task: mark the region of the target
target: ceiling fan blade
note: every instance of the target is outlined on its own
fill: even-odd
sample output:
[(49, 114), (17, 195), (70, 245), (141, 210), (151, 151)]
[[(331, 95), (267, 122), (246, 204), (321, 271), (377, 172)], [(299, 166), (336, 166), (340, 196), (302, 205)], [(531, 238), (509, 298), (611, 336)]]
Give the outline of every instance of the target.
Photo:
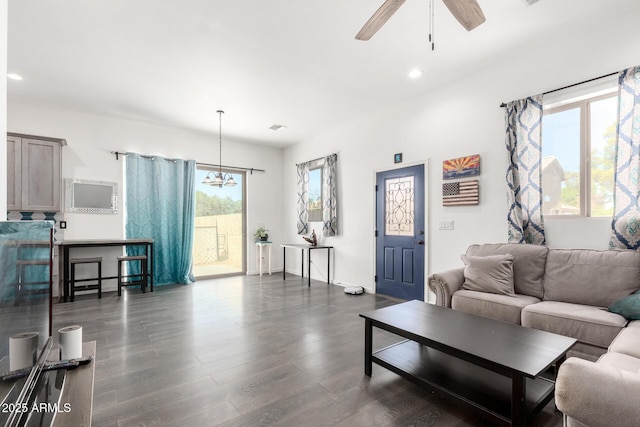
[(355, 37), (358, 40), (369, 40), (390, 18), (406, 0), (386, 0), (381, 6), (365, 24)]
[(453, 15), (467, 31), (470, 31), (486, 21), (485, 17), (477, 1), (478, 0), (443, 0), (444, 3)]

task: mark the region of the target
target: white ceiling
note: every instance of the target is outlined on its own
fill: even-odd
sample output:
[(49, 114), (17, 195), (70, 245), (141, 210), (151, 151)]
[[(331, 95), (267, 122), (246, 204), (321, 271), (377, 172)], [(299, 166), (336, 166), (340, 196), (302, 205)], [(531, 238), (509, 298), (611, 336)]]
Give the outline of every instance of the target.
[[(8, 71), (22, 75), (24, 81), (8, 81), (8, 101), (23, 101), (134, 119), (218, 135), (217, 109), (224, 109), (223, 135), (229, 138), (276, 146), (288, 146), (363, 115), (400, 103), (462, 76), (472, 68), (482, 68), (519, 51), (522, 46), (548, 43), (563, 35), (638, 8), (638, 0), (544, 0), (527, 7), (524, 0), (478, 0), (488, 21), (471, 32), (466, 32), (451, 15), (440, 0), (435, 0), (436, 49), (433, 53), (427, 40), (429, 0), (409, 0), (369, 42), (355, 41), (355, 34), (384, 0), (9, 0)], [(420, 80), (407, 79), (408, 72), (418, 66), (424, 73)], [(277, 132), (267, 129), (274, 123), (288, 126)]]

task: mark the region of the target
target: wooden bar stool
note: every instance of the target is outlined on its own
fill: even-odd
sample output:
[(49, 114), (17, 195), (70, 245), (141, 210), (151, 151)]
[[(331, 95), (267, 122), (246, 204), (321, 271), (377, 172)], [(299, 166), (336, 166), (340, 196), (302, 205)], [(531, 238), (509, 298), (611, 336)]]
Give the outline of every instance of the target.
[[(17, 260), (16, 265), (18, 270), (17, 277), (16, 290), (17, 300), (25, 296), (32, 295), (39, 295), (46, 294), (49, 290), (47, 285), (49, 284), (47, 271), (46, 275), (42, 273), (42, 268), (48, 268), (49, 264), (49, 260)], [(37, 266), (41, 266), (39, 271), (30, 269), (30, 267), (35, 267)], [(29, 270), (33, 271), (30, 276)], [(35, 281), (33, 277), (37, 278)]]
[(20, 240), (15, 242), (16, 248), (16, 263), (17, 273), (16, 292), (17, 300), (24, 297), (43, 295), (48, 293), (49, 278), (50, 252), (47, 250), (42, 252), (49, 247), (49, 241), (33, 240)]
[[(102, 257), (94, 257), (92, 258), (72, 258), (69, 260), (70, 266), (70, 301), (74, 302), (75, 292), (77, 291), (98, 290), (98, 298), (101, 299), (102, 291)], [(93, 278), (80, 279), (76, 279), (76, 265), (81, 264), (92, 264), (96, 263), (98, 268), (97, 273), (97, 277)], [(94, 281), (95, 279), (98, 283), (77, 285), (78, 282)]]
[[(147, 255), (139, 255), (137, 256), (121, 256), (117, 257), (118, 263), (118, 296), (121, 296), (121, 291), (122, 287), (135, 286), (140, 286), (143, 293), (146, 291), (148, 274), (148, 270)], [(125, 275), (123, 271), (124, 262), (131, 262), (133, 261), (140, 261), (140, 274), (129, 274)], [(124, 280), (128, 278), (129, 280)]]

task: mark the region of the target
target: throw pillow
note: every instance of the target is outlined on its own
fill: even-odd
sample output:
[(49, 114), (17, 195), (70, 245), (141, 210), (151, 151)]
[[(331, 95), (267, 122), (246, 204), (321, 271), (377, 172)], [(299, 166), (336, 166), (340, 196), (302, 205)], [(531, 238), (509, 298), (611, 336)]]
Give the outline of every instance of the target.
[(509, 254), (503, 255), (479, 256), (470, 256), (462, 255), (461, 257), (465, 265), (463, 289), (507, 295), (514, 295), (513, 262), (513, 256)]
[(640, 320), (640, 291), (636, 291), (635, 293), (616, 301), (610, 306), (608, 310), (613, 313), (619, 314), (629, 320)]

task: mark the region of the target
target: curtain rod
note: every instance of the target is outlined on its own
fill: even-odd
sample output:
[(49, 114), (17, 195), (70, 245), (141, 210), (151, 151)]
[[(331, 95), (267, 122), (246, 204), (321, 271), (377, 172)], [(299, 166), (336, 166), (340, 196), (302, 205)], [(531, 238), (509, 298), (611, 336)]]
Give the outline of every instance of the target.
[[(542, 95), (546, 95), (552, 93), (567, 89), (580, 85), (588, 83), (604, 78), (612, 76), (619, 74), (619, 71), (615, 72), (614, 72), (597, 77), (593, 78), (580, 82), (569, 85), (559, 88), (547, 91), (542, 93)], [(499, 105), (502, 109), (503, 108), (507, 106), (506, 102)]]
[(236, 170), (250, 171), (251, 175), (254, 172), (265, 172), (267, 171), (263, 169), (251, 168), (232, 166), (224, 165), (213, 164), (197, 162), (197, 165), (208, 166), (218, 168), (223, 168), (227, 169)]
[(323, 160), (325, 159), (333, 154), (337, 154), (338, 153), (333, 153), (326, 156), (323, 156), (318, 158), (312, 159), (305, 162), (302, 162), (295, 165), (297, 166), (301, 165), (299, 164), (314, 162), (319, 160)]
[(326, 157), (321, 157), (313, 159), (307, 161), (296, 164), (296, 166), (298, 166), (305, 163), (309, 163), (314, 162), (320, 160), (322, 160)]
[[(250, 174), (253, 174), (253, 172), (266, 172), (264, 169), (250, 168), (233, 166), (213, 164), (206, 163), (196, 162), (197, 165), (214, 167), (218, 167), (228, 169), (237, 170), (250, 171)], [(111, 154), (115, 155), (116, 160), (119, 160), (119, 156), (127, 156), (126, 152), (111, 151)], [(150, 158), (159, 157), (159, 156), (140, 155), (141, 157)], [(168, 160), (175, 160), (173, 159), (165, 159)]]

